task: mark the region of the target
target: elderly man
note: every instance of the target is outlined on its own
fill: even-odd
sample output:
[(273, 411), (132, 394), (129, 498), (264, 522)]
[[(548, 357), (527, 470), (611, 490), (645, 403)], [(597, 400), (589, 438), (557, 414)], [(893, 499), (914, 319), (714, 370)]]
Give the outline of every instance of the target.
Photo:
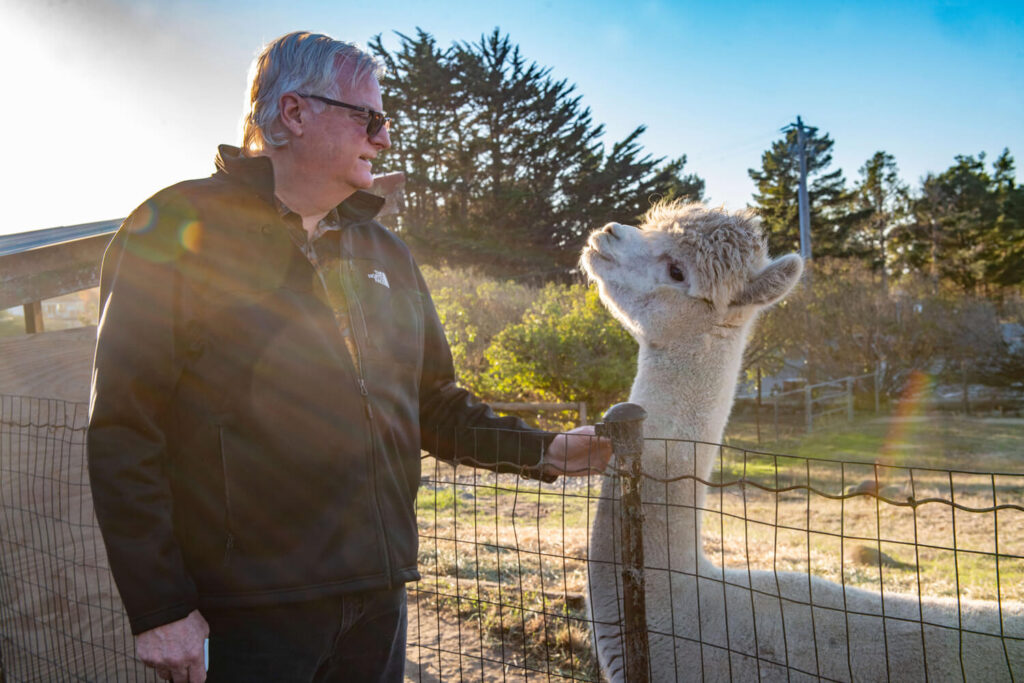
[(88, 437), (89, 466), (96, 511), (140, 658), (166, 680), (205, 681), (204, 640), (209, 634), (209, 675), (216, 681), (402, 680), (407, 616), (404, 583), (417, 580), (417, 529), (414, 514), (422, 448), (443, 459), (549, 479), (559, 474), (598, 471), (606, 467), (610, 448), (584, 428), (562, 436), (533, 430), (518, 420), (497, 417), (456, 385), (450, 352), (425, 284), (404, 243), (373, 219), (383, 200), (363, 191), (373, 183), (371, 163), (389, 144), (389, 120), (383, 113), (376, 60), (355, 46), (316, 34), (292, 33), (270, 43), (255, 60), (242, 149), (221, 146), (213, 176), (168, 187), (138, 207), (119, 229), (104, 258), (101, 282), (102, 310), (94, 369)]

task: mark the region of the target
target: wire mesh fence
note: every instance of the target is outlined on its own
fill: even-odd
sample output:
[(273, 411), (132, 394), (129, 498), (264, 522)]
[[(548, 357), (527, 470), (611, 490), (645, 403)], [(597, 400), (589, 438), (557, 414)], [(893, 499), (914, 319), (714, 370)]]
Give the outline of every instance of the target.
[[(651, 629), (651, 648), (676, 656), (676, 670), (700, 671), (683, 679), (787, 679), (802, 673), (816, 680), (1021, 680), (1024, 668), (1024, 476), (850, 462), (759, 453), (712, 444), (648, 439), (645, 460), (646, 501), (645, 542), (648, 547), (672, 547), (675, 559), (647, 560), (647, 606), (670, 602), (674, 614), (660, 634)], [(699, 462), (702, 457), (715, 458), (709, 480), (678, 471), (678, 463)]]
[[(652, 680), (740, 680), (802, 677), (818, 680), (974, 680), (972, 656), (993, 651), (989, 669), (1003, 672), (990, 680), (1024, 680), (1024, 476), (803, 458), (664, 439), (645, 439), (643, 481), (647, 621)], [(601, 547), (618, 544), (622, 522), (601, 520), (601, 509), (617, 511), (619, 467), (608, 477), (563, 478), (550, 484), (426, 459), (417, 499), (422, 580), (409, 586), (408, 681), (602, 680), (592, 633), (608, 627), (621, 639), (621, 560), (601, 556)], [(86, 405), (0, 396), (0, 651), (4, 681), (97, 680), (156, 680), (137, 660), (92, 513), (84, 455)], [(693, 465), (705, 457), (714, 461), (710, 476), (702, 480)], [(867, 630), (877, 648), (867, 652), (857, 645)], [(904, 677), (908, 664), (919, 663), (920, 676)]]
[(84, 454), (87, 406), (83, 403), (0, 395), (0, 659), (4, 681), (52, 681), (75, 680), (116, 681), (158, 680), (134, 659), (134, 646), (112, 578), (93, 512)]

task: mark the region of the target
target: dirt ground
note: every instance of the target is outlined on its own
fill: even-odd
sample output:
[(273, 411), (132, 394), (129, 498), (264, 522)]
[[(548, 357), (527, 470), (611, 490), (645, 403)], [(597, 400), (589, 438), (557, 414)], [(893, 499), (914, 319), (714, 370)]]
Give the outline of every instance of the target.
[(409, 596), (409, 625), (406, 667), (406, 680), (427, 683), (443, 681), (480, 681), (484, 683), (494, 683), (502, 681), (531, 681), (550, 680), (546, 674), (534, 673), (512, 666), (499, 648), (482, 643), (480, 631), (471, 623), (461, 624), (450, 616), (441, 614), (430, 605), (431, 598), (412, 589)]

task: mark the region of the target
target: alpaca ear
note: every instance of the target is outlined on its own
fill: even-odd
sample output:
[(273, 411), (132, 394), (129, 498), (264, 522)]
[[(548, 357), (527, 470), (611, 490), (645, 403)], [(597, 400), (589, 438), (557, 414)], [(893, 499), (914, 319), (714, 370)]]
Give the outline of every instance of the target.
[(794, 287), (801, 277), (803, 269), (803, 262), (799, 255), (789, 254), (773, 261), (752, 279), (732, 302), (733, 306), (746, 306), (750, 305), (767, 306), (775, 303), (780, 300)]

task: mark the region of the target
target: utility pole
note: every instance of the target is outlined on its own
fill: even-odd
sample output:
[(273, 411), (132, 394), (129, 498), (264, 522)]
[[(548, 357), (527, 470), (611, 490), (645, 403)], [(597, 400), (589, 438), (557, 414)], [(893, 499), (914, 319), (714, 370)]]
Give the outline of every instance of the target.
[(810, 260), (812, 255), (810, 231), (809, 199), (807, 188), (807, 155), (806, 144), (808, 137), (816, 132), (817, 128), (804, 125), (799, 115), (796, 124), (792, 124), (782, 129), (784, 133), (795, 128), (797, 135), (796, 147), (790, 146), (790, 152), (796, 151), (798, 155), (800, 171), (798, 191), (799, 222), (800, 238), (800, 255), (806, 261)]
[[(807, 138), (817, 132), (817, 127), (805, 127), (799, 115), (795, 123), (783, 128), (783, 133), (795, 129), (797, 137), (795, 149), (790, 145), (790, 154), (796, 151), (798, 155), (800, 172), (798, 190), (799, 227), (800, 241), (800, 254), (806, 266), (810, 265), (812, 254), (810, 230), (809, 200), (807, 186)], [(810, 386), (814, 383), (815, 373), (810, 363), (811, 355), (811, 344), (809, 336), (806, 340), (805, 355), (806, 406), (810, 412), (812, 392)], [(805, 330), (810, 330), (810, 310), (804, 309)], [(813, 270), (808, 267), (805, 272), (804, 279), (809, 287)], [(812, 414), (808, 411), (808, 432), (812, 427)]]

